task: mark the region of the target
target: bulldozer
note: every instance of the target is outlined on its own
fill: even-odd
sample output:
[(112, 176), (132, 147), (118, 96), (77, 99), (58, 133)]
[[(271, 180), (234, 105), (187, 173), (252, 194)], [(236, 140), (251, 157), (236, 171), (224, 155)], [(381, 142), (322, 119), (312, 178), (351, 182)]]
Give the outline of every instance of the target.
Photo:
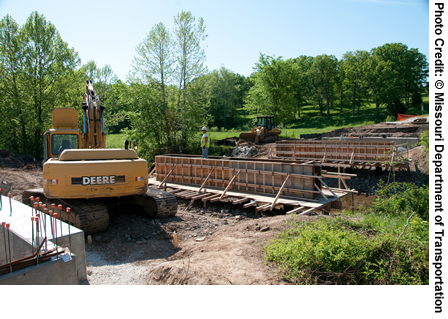
[(146, 160), (139, 158), (135, 150), (130, 148), (127, 140), (124, 149), (106, 149), (106, 137), (104, 125), (104, 115), (105, 107), (101, 105), (100, 101), (93, 88), (92, 81), (87, 81), (82, 108), (83, 117), (82, 124), (82, 130), (78, 128), (78, 111), (73, 108), (55, 108), (52, 113), (52, 128), (44, 133), (43, 140), (44, 155), (43, 174), (43, 188), (25, 190), (22, 195), (22, 202), (33, 207), (35, 198), (39, 197), (39, 201), (56, 210), (55, 206), (62, 205), (70, 208), (69, 213), (63, 210), (57, 211), (60, 219), (84, 231), (85, 235), (97, 233), (106, 230), (109, 225), (109, 218), (108, 207), (124, 204), (128, 207), (138, 207), (151, 217), (161, 218), (175, 215), (177, 211), (177, 201), (174, 195), (148, 186), (148, 164)]
[(257, 123), (255, 128), (251, 129), (250, 133), (241, 133), (239, 137), (240, 141), (242, 139), (246, 141), (258, 144), (259, 143), (274, 142), (279, 139), (277, 138), (281, 132), (277, 127), (274, 121), (274, 115), (267, 115), (265, 116), (257, 116)]

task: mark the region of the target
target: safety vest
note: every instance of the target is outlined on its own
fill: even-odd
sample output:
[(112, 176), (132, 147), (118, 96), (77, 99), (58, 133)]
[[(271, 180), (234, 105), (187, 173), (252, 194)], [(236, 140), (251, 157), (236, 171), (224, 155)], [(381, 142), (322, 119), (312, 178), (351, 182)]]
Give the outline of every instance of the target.
[(204, 146), (205, 142), (205, 137), (208, 137), (207, 142), (207, 144), (205, 146), (206, 147), (208, 148), (210, 144), (210, 139), (207, 133), (203, 134), (203, 135), (201, 139), (201, 147), (205, 147)]

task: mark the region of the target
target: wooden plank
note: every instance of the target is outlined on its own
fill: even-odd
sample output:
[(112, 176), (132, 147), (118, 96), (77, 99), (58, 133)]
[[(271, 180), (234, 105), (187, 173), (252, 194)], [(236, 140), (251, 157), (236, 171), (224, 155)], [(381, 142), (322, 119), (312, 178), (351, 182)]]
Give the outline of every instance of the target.
[(212, 195), (211, 193), (205, 193), (191, 197), (192, 200), (196, 200), (199, 199)]
[(172, 193), (173, 194), (178, 192), (183, 191), (182, 189), (178, 188), (176, 189), (175, 189), (167, 191), (168, 193)]
[(271, 212), (273, 210), (274, 206), (278, 199), (286, 184), (286, 183), (288, 180), (290, 176), (290, 174), (288, 174), (280, 189), (277, 194), (270, 208)]
[[(165, 177), (161, 183), (160, 182), (159, 188), (162, 188), (164, 183), (166, 183), (166, 181), (171, 174), (174, 170), (177, 164), (175, 164), (171, 170)], [(165, 186), (166, 188), (166, 185)]]
[(216, 197), (220, 196), (220, 194), (214, 194), (208, 197), (206, 197), (201, 199), (202, 202), (206, 202)]
[(181, 196), (179, 197), (186, 199), (192, 199), (193, 197), (198, 195), (197, 192), (193, 192), (195, 191), (188, 193)]
[(325, 199), (325, 200), (329, 200), (328, 199), (322, 191), (315, 182), (314, 185), (316, 187), (320, 193)]
[(208, 180), (215, 169), (215, 167), (213, 167), (210, 172), (206, 178), (197, 192), (197, 193), (201, 193), (200, 192)]
[(300, 215), (305, 215), (315, 211), (316, 210), (317, 210), (323, 207), (325, 205), (322, 205), (318, 207), (311, 208), (299, 214)]
[(251, 199), (247, 197), (245, 198), (243, 198), (233, 201), (232, 204), (235, 205), (243, 203)]
[(253, 206), (257, 206), (257, 202), (255, 201), (248, 203), (243, 205), (244, 208), (247, 208)]
[(223, 196), (222, 194), (220, 197), (217, 197), (210, 199), (210, 202), (215, 202), (220, 201), (224, 198), (226, 198), (229, 196), (227, 195)]
[(338, 197), (326, 183), (325, 184), (323, 180), (321, 180), (321, 182), (333, 195), (333, 196), (337, 198)]
[(237, 178), (241, 171), (241, 168), (232, 178), (231, 180), (224, 191), (220, 198), (221, 199), (223, 198), (226, 193), (232, 185), (236, 178)]
[(256, 212), (267, 210), (270, 208), (271, 204), (272, 203), (269, 203), (256, 207)]
[(287, 214), (291, 214), (300, 212), (308, 208), (301, 206), (303, 207), (299, 207), (285, 213)]

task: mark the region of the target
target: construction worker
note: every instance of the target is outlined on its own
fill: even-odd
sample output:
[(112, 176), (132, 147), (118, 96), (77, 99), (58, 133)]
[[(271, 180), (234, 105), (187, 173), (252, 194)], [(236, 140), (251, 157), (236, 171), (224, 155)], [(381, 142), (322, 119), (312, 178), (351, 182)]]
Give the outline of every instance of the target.
[(208, 134), (207, 133), (207, 129), (205, 126), (202, 128), (202, 132), (203, 134), (201, 140), (202, 153), (204, 158), (207, 159), (208, 159), (208, 151), (210, 143)]

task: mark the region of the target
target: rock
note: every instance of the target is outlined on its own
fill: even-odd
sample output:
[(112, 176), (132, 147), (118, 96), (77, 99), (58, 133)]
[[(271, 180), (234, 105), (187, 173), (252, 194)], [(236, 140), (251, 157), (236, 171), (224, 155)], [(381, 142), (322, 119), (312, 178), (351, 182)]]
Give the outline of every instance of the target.
[(235, 216), (235, 220), (241, 220), (241, 216), (240, 215), (236, 215), (238, 216)]
[(261, 228), (260, 231), (260, 232), (264, 232), (269, 230), (271, 229), (267, 226), (265, 226)]
[(206, 237), (199, 237), (194, 240), (196, 241), (205, 241)]
[(148, 243), (144, 240), (140, 240), (142, 241), (136, 241), (135, 243), (138, 245), (145, 245)]

